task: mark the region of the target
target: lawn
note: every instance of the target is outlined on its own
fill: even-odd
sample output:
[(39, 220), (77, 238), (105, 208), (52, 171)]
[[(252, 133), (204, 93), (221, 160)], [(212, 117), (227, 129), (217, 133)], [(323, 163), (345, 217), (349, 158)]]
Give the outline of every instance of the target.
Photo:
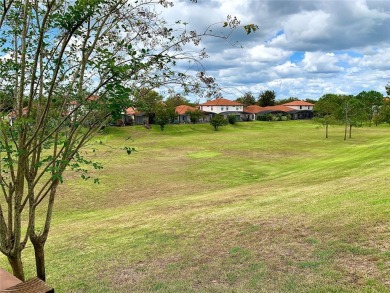
[[(89, 158), (103, 163), (105, 169), (91, 172), (100, 179), (100, 184), (82, 180), (73, 173), (66, 174), (65, 183), (59, 188), (52, 228), (47, 245), (47, 260), (48, 282), (59, 292), (390, 292), (390, 193), (389, 189), (390, 169), (390, 126), (354, 128), (352, 139), (343, 142), (343, 127), (330, 127), (329, 138), (325, 140), (325, 129), (310, 121), (288, 121), (283, 122), (251, 122), (225, 126), (215, 133), (210, 125), (169, 125), (162, 133), (157, 126), (150, 130), (140, 127), (108, 128), (86, 148), (84, 154)], [(28, 277), (33, 275), (31, 244), (26, 249), (25, 264)], [(127, 146), (135, 147), (137, 151), (129, 155), (122, 149)], [(5, 256), (0, 256), (0, 265), (7, 268)]]

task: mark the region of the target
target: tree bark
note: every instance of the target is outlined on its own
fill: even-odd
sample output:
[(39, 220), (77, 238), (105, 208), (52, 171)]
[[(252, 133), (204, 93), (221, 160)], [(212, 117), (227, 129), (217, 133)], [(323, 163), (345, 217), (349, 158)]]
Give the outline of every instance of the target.
[(16, 252), (18, 253), (14, 256), (7, 256), (10, 265), (11, 265), (13, 272), (13, 274), (14, 276), (22, 281), (25, 281), (24, 269), (21, 257), (21, 252)]
[(347, 136), (347, 123), (345, 123), (345, 127), (344, 136), (344, 140), (346, 140)]
[(328, 123), (326, 123), (326, 138), (328, 138)]
[(352, 136), (352, 125), (350, 125), (349, 132), (349, 138), (353, 137)]
[(31, 239), (31, 241), (34, 247), (35, 258), (36, 266), (36, 273), (37, 277), (43, 281), (46, 281), (45, 261), (45, 254), (44, 249), (45, 241), (41, 241), (40, 237), (35, 238), (37, 239)]

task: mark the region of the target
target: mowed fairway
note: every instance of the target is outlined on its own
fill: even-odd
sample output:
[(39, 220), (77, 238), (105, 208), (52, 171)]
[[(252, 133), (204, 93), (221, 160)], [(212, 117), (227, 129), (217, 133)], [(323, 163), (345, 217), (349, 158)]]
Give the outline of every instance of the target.
[[(100, 185), (82, 181), (76, 174), (66, 174), (66, 183), (60, 186), (51, 233), (47, 245), (47, 261), (48, 283), (56, 288), (56, 292), (390, 292), (390, 126), (354, 129), (353, 138), (343, 142), (343, 128), (338, 126), (329, 128), (330, 139), (325, 140), (325, 130), (310, 121), (240, 123), (220, 128), (216, 133), (209, 125), (169, 125), (163, 133), (157, 128), (150, 130), (140, 127), (109, 128), (95, 140), (114, 146), (110, 149), (97, 144), (98, 152), (92, 152), (92, 145), (85, 150), (89, 158), (104, 163), (104, 169), (92, 172), (100, 178)], [(31, 243), (26, 250), (25, 263), (28, 277), (32, 275)], [(116, 149), (125, 146), (135, 147), (138, 151), (128, 156), (125, 151)], [(1, 256), (0, 265), (7, 267), (5, 258)]]

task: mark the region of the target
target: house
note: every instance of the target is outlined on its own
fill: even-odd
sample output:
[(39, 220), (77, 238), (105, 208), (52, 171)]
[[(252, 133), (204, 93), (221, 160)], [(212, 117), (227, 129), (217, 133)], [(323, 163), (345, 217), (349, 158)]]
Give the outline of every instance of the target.
[[(18, 111), (14, 110), (13, 110), (12, 111), (8, 113), (8, 117), (9, 125), (12, 126), (14, 125), (12, 124), (14, 124), (18, 114)], [(28, 111), (28, 107), (24, 107), (23, 109), (22, 107), (22, 116), (26, 116)]]
[(241, 115), (243, 112), (244, 105), (240, 103), (226, 99), (222, 98), (217, 98), (217, 99), (209, 101), (205, 103), (199, 105), (199, 109), (207, 114), (208, 114), (209, 118), (211, 118), (217, 114), (221, 114), (226, 118), (228, 117), (227, 116), (232, 114), (236, 116), (238, 121), (241, 121)]
[(123, 123), (126, 125), (133, 125), (131, 124), (137, 125), (141, 125), (148, 124), (149, 122), (149, 118), (146, 113), (138, 111), (138, 110), (132, 107), (130, 107), (126, 109), (123, 115)]
[(262, 111), (258, 114), (261, 115), (271, 114), (276, 115), (280, 114), (285, 115), (291, 115), (291, 119), (298, 119), (296, 115), (297, 110), (294, 109), (283, 105), (277, 105), (273, 106), (270, 106), (264, 107)]
[(242, 116), (242, 120), (247, 121), (252, 121), (257, 120), (257, 116), (262, 115), (259, 113), (262, 113), (264, 111), (265, 107), (263, 107), (256, 105), (251, 105), (244, 108)]
[(292, 108), (296, 110), (313, 110), (314, 104), (308, 102), (297, 100), (299, 101), (294, 101), (287, 103), (283, 104), (283, 106), (286, 106)]
[(313, 118), (313, 112), (314, 104), (308, 102), (302, 101), (293, 101), (282, 105), (298, 111), (294, 114), (296, 116), (292, 119), (309, 119)]
[(177, 115), (177, 120), (179, 124), (182, 123), (190, 123), (190, 117), (188, 114), (188, 112), (192, 112), (197, 110), (197, 108), (186, 105), (180, 105), (175, 108), (175, 112), (178, 116)]

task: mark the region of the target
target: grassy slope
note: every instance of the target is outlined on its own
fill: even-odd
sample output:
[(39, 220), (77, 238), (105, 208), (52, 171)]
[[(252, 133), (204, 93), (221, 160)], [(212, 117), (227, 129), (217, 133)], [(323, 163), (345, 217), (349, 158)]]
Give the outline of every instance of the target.
[[(137, 152), (127, 157), (124, 151), (102, 148), (98, 153), (86, 152), (93, 158), (104, 163), (105, 168), (97, 173), (102, 183), (97, 185), (79, 180), (77, 176), (68, 173), (67, 183), (60, 188), (52, 230), (47, 246), (48, 282), (56, 287), (56, 292), (198, 292), (390, 292), (390, 197), (387, 189), (390, 171), (390, 130), (387, 126), (355, 129), (353, 138), (344, 143), (342, 128), (331, 128), (329, 140), (324, 139), (324, 130), (309, 121), (290, 121), (274, 123), (264, 122), (245, 123), (221, 128), (218, 132), (212, 131), (210, 125), (182, 125), (168, 126), (164, 132), (137, 127), (111, 128), (98, 139), (118, 147), (129, 145), (136, 147)], [(28, 254), (25, 260), (28, 273), (31, 274), (31, 259)], [(0, 263), (5, 264), (5, 260), (1, 255)]]

